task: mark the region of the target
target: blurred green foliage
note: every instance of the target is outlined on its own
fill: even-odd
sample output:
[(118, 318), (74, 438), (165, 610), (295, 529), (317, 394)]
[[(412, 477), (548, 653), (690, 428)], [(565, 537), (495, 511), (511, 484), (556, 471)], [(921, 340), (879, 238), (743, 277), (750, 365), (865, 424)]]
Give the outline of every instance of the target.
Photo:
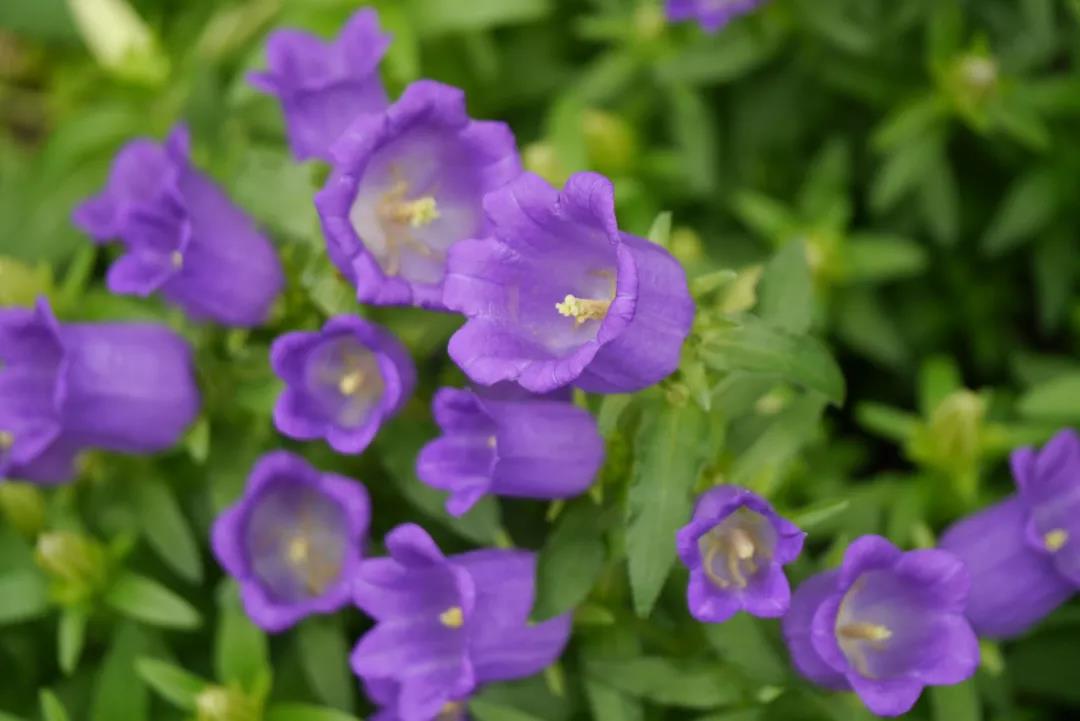
[[(743, 618), (708, 629), (688, 618), (672, 534), (690, 513), (691, 493), (723, 480), (753, 487), (811, 532), (807, 555), (792, 570), (797, 579), (837, 561), (846, 544), (861, 533), (882, 532), (904, 547), (930, 546), (941, 526), (1010, 490), (1003, 458), (1016, 445), (1043, 441), (1057, 426), (1080, 423), (1080, 267), (1075, 209), (1080, 201), (1080, 1), (1064, 0), (775, 0), (713, 37), (692, 26), (667, 26), (655, 0), (376, 0), (394, 43), (382, 69), (392, 96), (420, 76), (465, 87), (474, 116), (509, 121), (529, 167), (556, 183), (584, 168), (613, 176), (623, 228), (668, 246), (687, 267), (700, 312), (679, 373), (648, 393), (588, 399), (608, 443), (608, 462), (590, 494), (566, 504), (485, 501), (462, 520), (445, 516), (440, 494), (420, 484), (411, 469), (417, 449), (435, 433), (426, 406), (436, 386), (464, 382), (443, 351), (457, 319), (415, 310), (360, 308), (326, 261), (311, 198), (326, 170), (290, 160), (277, 104), (246, 86), (244, 73), (261, 65), (264, 36), (274, 27), (297, 26), (330, 36), (356, 8), (356, 0), (1, 0), (0, 5), (0, 305), (26, 304), (43, 292), (65, 320), (155, 319), (178, 327), (197, 347), (205, 413), (178, 450), (150, 460), (91, 454), (76, 484), (42, 493), (16, 483), (0, 486), (0, 720), (150, 721), (199, 720), (345, 721), (367, 712), (346, 666), (347, 651), (367, 623), (355, 612), (314, 620), (271, 641), (250, 624), (206, 548), (213, 515), (238, 496), (253, 460), (266, 449), (295, 445), (274, 434), (269, 413), (280, 386), (266, 363), (268, 344), (283, 329), (316, 327), (328, 313), (362, 312), (386, 324), (410, 346), (422, 374), (418, 396), (362, 457), (340, 458), (318, 443), (300, 449), (315, 463), (364, 481), (374, 498), (373, 552), (385, 531), (405, 520), (421, 520), (450, 551), (491, 543), (541, 549), (537, 617), (576, 609), (575, 639), (561, 662), (542, 677), (486, 689), (470, 708), (478, 721), (662, 721), (855, 721), (869, 717), (853, 697), (819, 692), (794, 677), (774, 623)], [(291, 282), (269, 328), (244, 333), (194, 326), (159, 302), (109, 296), (101, 281), (112, 251), (93, 248), (68, 222), (74, 203), (101, 186), (116, 148), (136, 135), (162, 136), (179, 119), (193, 127), (196, 160), (274, 236)], [(1080, 714), (1080, 609), (1073, 604), (1028, 638), (984, 649), (984, 665), (973, 682), (928, 693), (909, 718), (938, 721), (1050, 721)]]

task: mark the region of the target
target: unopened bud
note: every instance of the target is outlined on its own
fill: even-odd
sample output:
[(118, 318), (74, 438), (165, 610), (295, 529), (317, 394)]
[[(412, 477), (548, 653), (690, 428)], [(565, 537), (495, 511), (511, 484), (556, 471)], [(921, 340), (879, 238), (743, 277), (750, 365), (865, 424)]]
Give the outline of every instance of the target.
[(10, 525), (14, 527), (20, 534), (31, 538), (37, 535), (44, 523), (45, 511), (44, 499), (41, 493), (35, 486), (23, 483), (6, 482), (0, 484), (0, 511)]
[(91, 537), (68, 531), (57, 531), (39, 535), (34, 557), (38, 565), (54, 580), (57, 594), (62, 602), (74, 602), (86, 599), (104, 588), (108, 573), (107, 557), (103, 546)]
[(196, 697), (196, 721), (259, 721), (261, 714), (260, 704), (240, 691), (235, 689), (217, 686), (206, 688)]

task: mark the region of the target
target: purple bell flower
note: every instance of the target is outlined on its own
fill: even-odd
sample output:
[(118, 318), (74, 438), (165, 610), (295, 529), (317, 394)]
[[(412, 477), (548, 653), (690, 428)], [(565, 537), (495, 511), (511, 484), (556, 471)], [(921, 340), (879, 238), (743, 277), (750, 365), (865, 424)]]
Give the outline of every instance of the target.
[(275, 425), (284, 435), (300, 440), (325, 439), (337, 452), (355, 454), (363, 451), (374, 437), (382, 423), (398, 411), (412, 393), (416, 382), (415, 368), (408, 352), (391, 333), (374, 324), (355, 316), (338, 316), (328, 321), (320, 331), (288, 333), (278, 338), (271, 348), (271, 360), (275, 373), (285, 381), (287, 387), (276, 403), (274, 415)]
[(762, 4), (765, 0), (666, 0), (666, 11), (668, 19), (674, 22), (693, 20), (697, 20), (703, 29), (710, 33), (716, 33), (737, 17), (744, 15), (752, 11)]
[(0, 308), (0, 478), (16, 478), (43, 483), (61, 483), (72, 479), (76, 454), (87, 447), (132, 454), (153, 453), (174, 446), (197, 415), (201, 404), (188, 342), (166, 327), (152, 324), (60, 324), (53, 315), (45, 298), (39, 299), (35, 309)]
[(382, 702), (394, 708), (402, 721), (428, 721), (458, 707), (450, 705), (471, 695), (480, 684), (531, 676), (557, 660), (569, 638), (571, 621), (569, 613), (534, 626), (527, 621), (534, 601), (536, 555), (526, 551), (486, 549), (448, 557), (444, 556), (427, 533), (419, 527), (408, 523), (393, 530), (385, 539), (389, 557), (364, 561), (355, 576), (354, 601), (377, 623), (358, 643), (352, 657), (353, 670), (371, 688), (373, 684), (396, 684), (396, 696)]
[(255, 226), (252, 220), (213, 183), (189, 164), (189, 132), (182, 126), (173, 130), (163, 146), (147, 139), (137, 139), (123, 148), (114, 160), (106, 190), (81, 204), (74, 212), (73, 222), (100, 243), (119, 239), (126, 251), (110, 268), (107, 279), (111, 292), (146, 297), (158, 291), (192, 317), (234, 326), (257, 326), (265, 321), (284, 284), (283, 271), (272, 244)]
[[(401, 685), (397, 682), (381, 679), (376, 679), (364, 684), (366, 694), (378, 707), (377, 711), (369, 717), (368, 721), (404, 721), (397, 708)], [(468, 699), (446, 701), (435, 716), (431, 717), (430, 721), (469, 721), (470, 717), (467, 708)]]
[(1058, 572), (1076, 587), (1080, 587), (1080, 437), (1072, 428), (1059, 431), (1039, 452), (1032, 448), (1021, 448), (1011, 455), (1011, 467), (1020, 495), (1028, 509), (1028, 517), (1025, 529), (1026, 542), (1034, 549), (1048, 554)]
[(269, 632), (281, 632), (310, 615), (332, 613), (349, 603), (351, 580), (358, 568), (370, 521), (370, 501), (364, 485), (348, 478), (318, 471), (300, 457), (282, 450), (264, 455), (253, 468), (243, 497), (218, 517), (212, 531), (213, 550), (220, 564), (238, 581), (245, 610), (254, 623)]
[(444, 297), (447, 308), (464, 313), (470, 320), (450, 339), (449, 354), (474, 382), (487, 385), (510, 379), (539, 394), (572, 383), (587, 391), (609, 393), (636, 391), (656, 383), (677, 369), (682, 345), (690, 330), (694, 309), (682, 267), (665, 249), (617, 229), (612, 183), (595, 173), (578, 173), (569, 179), (563, 191), (558, 192), (537, 176), (527, 172), (508, 186), (485, 197), (484, 208), (494, 227), (493, 236), (459, 243), (450, 249)]
[(832, 688), (848, 687), (855, 691), (870, 710), (881, 716), (899, 716), (912, 708), (927, 685), (955, 685), (974, 675), (979, 661), (978, 639), (964, 615), (970, 587), (969, 575), (961, 559), (942, 550), (901, 551), (881, 536), (864, 536), (849, 547), (839, 571), (813, 578), (811, 588), (796, 593), (783, 629), (798, 668), (810, 678)]
[(795, 560), (801, 553), (806, 534), (791, 522), (779, 516), (765, 500), (745, 489), (723, 484), (700, 495), (691, 521), (677, 533), (678, 556), (691, 572), (687, 595), (690, 612), (697, 620), (708, 623), (723, 623), (741, 610), (760, 617), (773, 618), (782, 616), (787, 612), (792, 594), (782, 567)]
[(325, 41), (308, 33), (291, 29), (278, 30), (271, 34), (267, 42), (268, 71), (249, 74), (248, 80), (254, 87), (279, 99), (285, 116), (290, 144), (294, 156), (301, 161), (313, 158), (330, 159), (329, 148), (356, 118), (366, 113), (381, 113), (389, 103), (378, 72), (378, 66), (390, 43), (390, 36), (381, 32), (376, 12), (368, 8), (359, 10), (349, 19), (337, 40)]
[(569, 498), (583, 493), (591, 484), (603, 462), (604, 445), (592, 415), (567, 400), (542, 397), (490, 397), (482, 392), (444, 388), (436, 393), (433, 403), (434, 416), (444, 435), (425, 446), (418, 457), (417, 470), (419, 478), (430, 486), (451, 492), (446, 511), (455, 516), (464, 515), (484, 494), (543, 499)]
[(490, 230), (482, 209), (483, 195), (506, 184), (521, 172), (513, 134), (505, 123), (470, 120), (462, 90), (431, 81), (421, 80), (410, 85), (395, 104), (381, 114), (359, 117), (331, 149), (333, 172), (324, 189), (315, 196), (331, 258), (344, 275), (357, 286), (359, 301), (382, 305), (414, 305), (442, 310), (442, 290), (448, 249), (460, 240), (484, 235)]

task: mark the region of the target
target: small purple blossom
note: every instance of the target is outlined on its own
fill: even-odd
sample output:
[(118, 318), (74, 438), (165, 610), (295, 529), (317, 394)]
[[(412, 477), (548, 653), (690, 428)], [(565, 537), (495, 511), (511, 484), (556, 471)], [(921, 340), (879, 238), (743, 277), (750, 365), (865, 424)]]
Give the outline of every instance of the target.
[(694, 310), (682, 267), (666, 250), (641, 238), (619, 231), (615, 215), (614, 190), (609, 180), (592, 172), (573, 175), (560, 193), (537, 176), (527, 172), (510, 185), (487, 196), (483, 204), (494, 230), (490, 237), (460, 242), (450, 249), (444, 297), (447, 308), (465, 313), (469, 320), (451, 339), (448, 353), (473, 381), (485, 386), (509, 379), (538, 394), (572, 383), (586, 391), (606, 393), (636, 391), (662, 380), (678, 367), (682, 344), (689, 332)]
[(110, 268), (107, 279), (111, 292), (145, 297), (157, 292), (183, 309), (190, 316), (234, 326), (257, 326), (265, 321), (284, 284), (283, 271), (271, 242), (257, 230), (252, 220), (213, 183), (189, 164), (189, 134), (183, 126), (174, 129), (163, 146), (148, 139), (136, 139), (120, 150), (113, 164), (106, 190), (82, 203), (74, 212), (74, 223), (100, 243), (119, 239), (126, 252)]
[(806, 534), (791, 522), (779, 516), (765, 500), (743, 488), (724, 485), (709, 490), (698, 499), (692, 520), (676, 535), (679, 557), (689, 569), (688, 604), (692, 615), (701, 622), (722, 623), (741, 610), (760, 617), (773, 618), (783, 616), (788, 610), (791, 591), (782, 567), (795, 560), (801, 552)]
[[(377, 711), (369, 717), (368, 721), (404, 721), (397, 708), (401, 685), (397, 682), (383, 679), (376, 679), (364, 684), (366, 694), (378, 707)], [(467, 704), (468, 699), (446, 701), (435, 717), (431, 717), (430, 721), (469, 721)]]
[(279, 98), (285, 117), (293, 155), (300, 160), (315, 158), (330, 159), (329, 149), (355, 119), (366, 113), (381, 113), (389, 103), (378, 72), (378, 66), (390, 43), (390, 37), (380, 31), (377, 14), (372, 8), (358, 10), (348, 21), (337, 40), (325, 41), (306, 32), (290, 29), (278, 30), (271, 34), (267, 42), (268, 71), (249, 74), (249, 81), (255, 88)]
[(352, 479), (319, 471), (298, 456), (280, 450), (263, 456), (252, 470), (243, 497), (218, 517), (212, 531), (213, 550), (220, 564), (239, 582), (244, 608), (253, 622), (268, 632), (281, 632), (309, 615), (331, 613), (346, 605), (350, 597), (350, 582), (359, 565), (370, 522), (370, 503), (365, 487)]
[(521, 395), (517, 397), (491, 397), (482, 392), (444, 388), (436, 393), (433, 403), (434, 416), (444, 435), (425, 446), (418, 457), (417, 472), (421, 480), (433, 487), (449, 491), (447, 511), (456, 516), (464, 515), (484, 494), (543, 499), (569, 498), (583, 493), (590, 485), (603, 462), (604, 446), (592, 415), (567, 400)]
[(470, 696), (480, 684), (531, 676), (557, 660), (570, 634), (570, 614), (531, 626), (528, 619), (534, 599), (535, 554), (523, 551), (486, 549), (448, 557), (444, 556), (427, 533), (416, 525), (408, 524), (396, 528), (385, 538), (389, 557), (364, 561), (355, 576), (354, 599), (357, 605), (376, 620), (376, 626), (359, 641), (352, 655), (352, 667), (368, 688), (393, 694), (376, 700), (394, 709), (401, 721), (430, 721), (441, 713), (460, 710), (453, 703)]
[(200, 401), (190, 348), (185, 340), (166, 327), (150, 324), (60, 324), (44, 298), (40, 298), (35, 309), (0, 308), (0, 478), (16, 478), (43, 483), (61, 483), (72, 479), (74, 459), (82, 449), (95, 448), (133, 454), (159, 452), (174, 445), (198, 414)]
[(286, 387), (275, 406), (274, 417), (276, 428), (285, 435), (300, 440), (325, 439), (339, 453), (360, 453), (369, 445), (382, 423), (398, 411), (412, 393), (416, 380), (414, 364), (408, 352), (394, 336), (381, 327), (355, 316), (338, 316), (328, 321), (320, 331), (288, 333), (278, 338), (271, 348), (271, 360), (275, 373), (285, 381)]
[(397, 102), (381, 114), (363, 116), (350, 126), (332, 149), (333, 173), (316, 199), (331, 258), (344, 275), (356, 284), (360, 302), (384, 305), (415, 305), (442, 310), (442, 290), (448, 249), (460, 240), (484, 235), (490, 229), (481, 208), (483, 195), (506, 184), (521, 172), (512, 131), (504, 123), (470, 120), (466, 110), (464, 93), (459, 89), (423, 79), (410, 85)]
[(674, 22), (693, 20), (697, 20), (703, 29), (710, 33), (716, 33), (736, 18), (752, 11), (762, 4), (765, 0), (666, 0), (666, 11), (668, 19)]
[(972, 676), (979, 662), (978, 640), (964, 614), (970, 587), (969, 575), (961, 559), (942, 550), (901, 551), (881, 536), (864, 536), (848, 547), (841, 569), (810, 579), (811, 587), (797, 591), (783, 629), (797, 667), (812, 680), (832, 688), (849, 688), (855, 691), (870, 710), (881, 716), (897, 716), (910, 711), (927, 685), (955, 685)]

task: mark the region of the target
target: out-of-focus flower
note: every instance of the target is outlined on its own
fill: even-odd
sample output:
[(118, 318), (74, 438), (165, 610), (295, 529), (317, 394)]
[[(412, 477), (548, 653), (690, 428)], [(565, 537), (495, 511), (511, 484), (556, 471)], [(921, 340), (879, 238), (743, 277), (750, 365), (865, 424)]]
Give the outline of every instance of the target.
[(666, 0), (666, 11), (669, 20), (677, 22), (682, 21), (695, 20), (709, 33), (716, 33), (736, 18), (752, 11), (762, 4), (765, 0)]
[(389, 103), (378, 72), (378, 65), (390, 44), (390, 36), (380, 31), (377, 13), (366, 7), (355, 13), (346, 24), (337, 40), (325, 41), (308, 33), (292, 29), (276, 30), (267, 41), (268, 71), (251, 73), (249, 80), (254, 87), (279, 98), (286, 120), (290, 145), (296, 159), (320, 158), (330, 160), (330, 147), (357, 118), (366, 113), (381, 113)]
[(252, 470), (244, 496), (215, 521), (212, 537), (214, 553), (224, 568), (239, 582), (245, 610), (253, 622), (269, 632), (283, 631), (309, 615), (335, 612), (349, 601), (351, 581), (358, 567), (370, 522), (370, 503), (365, 487), (352, 479), (318, 471), (298, 456), (281, 451), (265, 455)]
[(433, 402), (434, 416), (444, 435), (428, 444), (418, 456), (417, 471), (420, 478), (430, 486), (451, 492), (446, 509), (453, 515), (463, 515), (486, 493), (507, 496), (544, 499), (568, 498), (581, 494), (589, 487), (603, 462), (604, 446), (592, 415), (567, 400), (521, 394), (517, 397), (492, 397), (484, 392), (443, 388), (438, 391)]
[[(369, 717), (369, 721), (404, 721), (398, 710), (398, 702), (401, 686), (399, 682), (383, 679), (374, 679), (369, 682), (365, 682), (364, 687), (367, 696), (378, 706), (378, 710)], [(430, 721), (469, 721), (467, 699), (446, 701), (436, 715), (430, 718)]]
[(147, 139), (133, 140), (116, 156), (105, 191), (81, 204), (74, 213), (73, 222), (100, 243), (119, 239), (126, 251), (111, 267), (107, 279), (111, 292), (147, 296), (157, 292), (193, 317), (235, 326), (256, 326), (265, 321), (285, 282), (281, 265), (271, 242), (257, 230), (253, 221), (212, 182), (189, 164), (189, 132), (182, 126), (173, 130), (163, 146)]
[(75, 455), (84, 448), (97, 448), (126, 453), (149, 453), (164, 450), (176, 443), (199, 412), (200, 396), (195, 381), (191, 350), (185, 340), (164, 326), (148, 324), (60, 324), (43, 298), (34, 309), (0, 309), (0, 478), (16, 478), (43, 483), (62, 483), (72, 478)]
[(286, 388), (277, 403), (274, 414), (275, 424), (284, 435), (301, 440), (324, 438), (337, 451), (343, 453), (359, 453), (367, 447), (384, 421), (398, 411), (411, 394), (415, 385), (415, 368), (408, 352), (395, 337), (381, 327), (355, 316), (339, 316), (330, 320), (319, 332), (291, 332), (278, 338), (270, 351), (273, 369), (286, 383)]
[(398, 101), (383, 113), (363, 116), (349, 127), (331, 150), (333, 172), (316, 200), (332, 261), (356, 285), (360, 302), (396, 305), (413, 305), (441, 309), (447, 250), (460, 240), (486, 235), (490, 227), (481, 208), (485, 194), (506, 184), (521, 172), (513, 134), (505, 123), (471, 120), (467, 115), (463, 91), (432, 81), (419, 81), (409, 86)]
[(485, 197), (484, 206), (494, 228), (492, 237), (459, 242), (449, 252), (444, 298), (447, 307), (464, 313), (470, 320), (450, 339), (449, 354), (472, 380), (485, 386), (509, 379), (538, 394), (572, 383), (587, 391), (609, 393), (636, 391), (659, 382), (678, 367), (682, 345), (691, 327), (694, 311), (683, 269), (667, 251), (647, 240), (619, 231), (614, 210), (614, 188), (605, 177), (592, 173), (574, 174), (560, 193), (536, 175), (526, 173), (508, 186)]
[(409, 524), (398, 527), (385, 538), (389, 557), (364, 561), (355, 576), (354, 599), (357, 605), (376, 620), (376, 626), (362, 638), (351, 656), (353, 669), (369, 688), (375, 687), (383, 696), (380, 703), (394, 709), (401, 721), (426, 721), (459, 710), (458, 702), (472, 694), (479, 684), (531, 676), (557, 660), (568, 640), (571, 620), (569, 614), (532, 626), (527, 622), (534, 599), (535, 554), (522, 551), (487, 549), (446, 557), (422, 528)]
[(792, 594), (782, 567), (795, 560), (802, 551), (805, 535), (796, 525), (778, 515), (765, 500), (747, 490), (734, 486), (719, 486), (706, 492), (698, 499), (692, 520), (679, 531), (677, 538), (678, 553), (682, 561), (690, 570), (688, 604), (692, 615), (701, 622), (721, 623), (742, 609), (755, 616), (770, 618), (780, 617), (787, 612)]
[(980, 659), (978, 640), (964, 614), (970, 587), (969, 574), (960, 558), (941, 550), (900, 551), (883, 537), (865, 536), (848, 547), (841, 569), (807, 581), (813, 585), (796, 593), (783, 629), (797, 666), (810, 679), (829, 687), (853, 689), (872, 712), (882, 716), (897, 716), (911, 710), (926, 686), (958, 684), (973, 675)]

